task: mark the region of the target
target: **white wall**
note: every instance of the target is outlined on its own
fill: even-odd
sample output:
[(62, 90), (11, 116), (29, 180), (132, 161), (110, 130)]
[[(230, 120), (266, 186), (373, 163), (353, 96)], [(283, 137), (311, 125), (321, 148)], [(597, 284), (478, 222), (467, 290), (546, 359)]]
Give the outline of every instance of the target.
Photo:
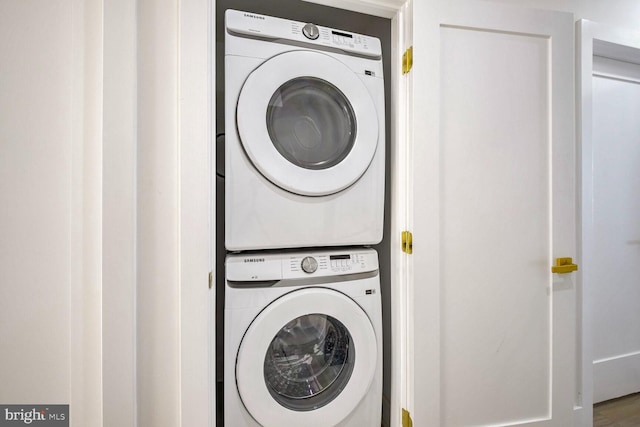
[(0, 1), (0, 139), (0, 316), (0, 341), (2, 345), (0, 356), (0, 403), (68, 403), (70, 398), (70, 309), (72, 269), (72, 211), (73, 107), (72, 2), (15, 1)]
[(91, 426), (101, 419), (101, 332), (100, 327), (101, 201), (100, 197), (101, 175), (100, 133), (101, 129), (101, 10), (97, 1), (62, 0), (45, 2), (34, 0), (1, 0), (0, 5), (0, 201), (0, 343), (0, 402), (19, 404), (71, 404), (71, 421), (76, 425)]

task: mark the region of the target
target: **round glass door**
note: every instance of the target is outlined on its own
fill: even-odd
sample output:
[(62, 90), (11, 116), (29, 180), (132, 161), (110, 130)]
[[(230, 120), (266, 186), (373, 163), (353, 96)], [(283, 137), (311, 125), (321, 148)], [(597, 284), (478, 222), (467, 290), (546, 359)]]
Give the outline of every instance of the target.
[(314, 170), (330, 168), (340, 163), (349, 153), (353, 146), (357, 132), (355, 115), (349, 101), (341, 91), (327, 81), (310, 77), (300, 77), (291, 80), (279, 87), (270, 99), (266, 114), (267, 128), (271, 141), (280, 154), (292, 163), (300, 167)]
[[(366, 172), (377, 150), (380, 126), (377, 110), (368, 88), (359, 75), (339, 60), (326, 54), (312, 51), (290, 51), (266, 60), (248, 76), (240, 92), (235, 113), (238, 135), (245, 152), (254, 167), (270, 182), (287, 191), (304, 196), (322, 196), (336, 193), (349, 187)], [(367, 84), (383, 85), (382, 79), (366, 76)]]
[(271, 302), (257, 315), (243, 335), (237, 354), (235, 371), (238, 393), (245, 408), (260, 425), (271, 426), (289, 425), (293, 426), (322, 427), (338, 424), (351, 414), (368, 391), (374, 377), (378, 360), (378, 339), (368, 316), (358, 304), (344, 294), (330, 289), (311, 287), (290, 292)]
[(321, 314), (308, 314), (297, 318), (283, 326), (272, 340), (264, 358), (264, 378), (272, 397), (284, 407), (299, 411), (313, 410), (326, 405), (339, 395), (348, 381), (352, 373), (355, 359), (355, 349), (349, 333), (343, 324), (333, 317)]

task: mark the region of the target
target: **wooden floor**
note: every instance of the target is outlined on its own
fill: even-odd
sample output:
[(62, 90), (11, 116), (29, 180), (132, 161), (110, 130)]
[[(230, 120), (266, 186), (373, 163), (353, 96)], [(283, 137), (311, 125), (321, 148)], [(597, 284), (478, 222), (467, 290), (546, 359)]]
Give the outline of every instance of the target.
[(640, 393), (636, 393), (628, 396), (600, 403), (594, 406), (594, 427), (640, 427)]

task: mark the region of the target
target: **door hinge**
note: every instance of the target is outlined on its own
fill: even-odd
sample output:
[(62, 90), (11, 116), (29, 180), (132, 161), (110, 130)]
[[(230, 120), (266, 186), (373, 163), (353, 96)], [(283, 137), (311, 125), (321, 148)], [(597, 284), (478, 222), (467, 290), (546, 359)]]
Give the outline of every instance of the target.
[(410, 414), (406, 409), (402, 408), (402, 427), (412, 427), (412, 420)]
[(213, 285), (213, 272), (209, 272), (208, 279), (208, 283), (209, 289), (211, 289)]
[(405, 75), (405, 74), (409, 73), (412, 68), (413, 62), (413, 50), (412, 46), (405, 50), (403, 54), (402, 59), (402, 74)]
[(402, 251), (408, 254), (412, 254), (413, 244), (413, 240), (412, 233), (409, 231), (403, 231), (402, 234)]

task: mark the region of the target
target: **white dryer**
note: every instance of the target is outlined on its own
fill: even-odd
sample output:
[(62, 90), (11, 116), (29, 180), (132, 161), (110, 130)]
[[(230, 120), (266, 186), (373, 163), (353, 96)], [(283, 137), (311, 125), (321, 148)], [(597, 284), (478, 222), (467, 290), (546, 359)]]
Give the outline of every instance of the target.
[(382, 53), (380, 39), (300, 22), (227, 9), (225, 43), (225, 119), (226, 137), (225, 228), (227, 249), (233, 251), (258, 249), (376, 244), (382, 240), (385, 178), (385, 125)]
[(377, 253), (370, 249), (346, 249), (330, 251), (265, 254), (229, 255), (226, 260), (224, 406), (225, 426), (234, 427), (256, 426), (355, 427), (377, 427), (381, 425), (382, 385), (382, 339), (381, 306)]

